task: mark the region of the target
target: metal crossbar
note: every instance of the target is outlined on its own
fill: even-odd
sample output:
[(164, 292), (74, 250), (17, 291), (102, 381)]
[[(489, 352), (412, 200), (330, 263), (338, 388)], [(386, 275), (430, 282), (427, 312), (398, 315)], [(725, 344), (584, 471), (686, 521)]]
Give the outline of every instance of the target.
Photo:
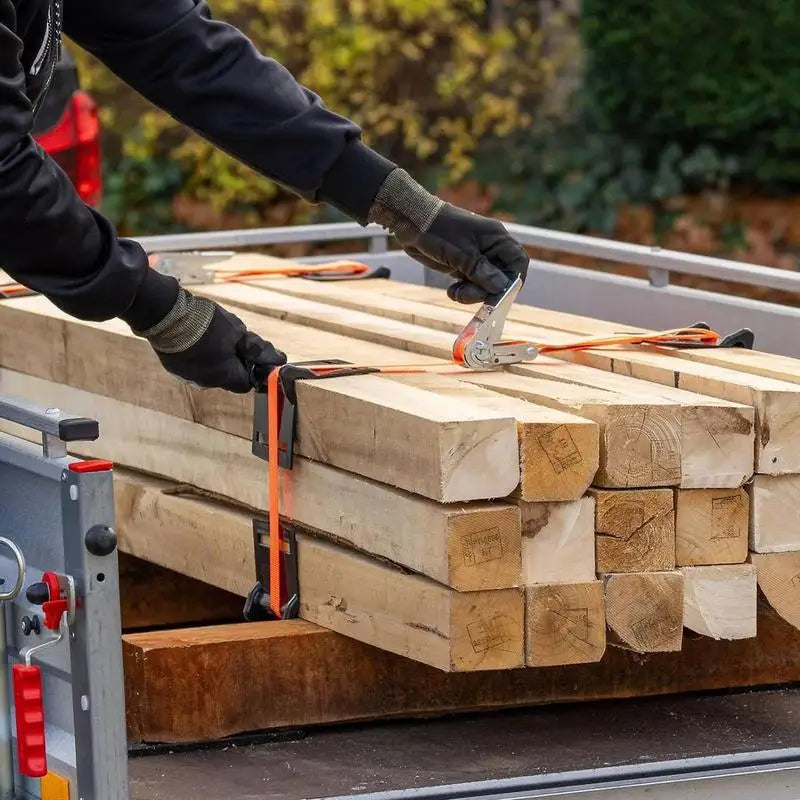
[[(588, 268), (533, 259), (526, 282), (517, 299), (521, 303), (649, 329), (669, 329), (704, 321), (720, 331), (750, 327), (756, 334), (756, 349), (800, 358), (800, 304), (767, 302), (720, 291), (706, 291), (670, 283), (671, 273), (710, 278), (753, 287), (773, 289), (800, 295), (800, 273), (711, 257), (510, 223), (507, 228), (522, 244), (549, 252), (594, 258), (607, 262), (639, 265), (647, 269), (647, 280)], [(420, 265), (401, 250), (390, 248), (386, 230), (376, 225), (361, 226), (356, 223), (321, 224), (145, 237), (137, 239), (148, 252), (230, 250), (291, 243), (318, 245), (331, 242), (354, 242), (354, 250), (340, 257), (356, 259), (372, 267), (389, 266), (394, 280), (444, 287), (451, 279)], [(331, 255), (314, 255), (295, 259), (308, 264), (329, 260)]]
[[(611, 262), (639, 265), (651, 269), (651, 283), (663, 286), (669, 272), (705, 277), (791, 292), (800, 292), (800, 274), (786, 270), (718, 258), (576, 234), (506, 222), (507, 229), (521, 244), (560, 253), (592, 257)], [(385, 230), (376, 225), (361, 226), (356, 223), (322, 224), (142, 237), (137, 240), (149, 251), (174, 251), (192, 249), (231, 248), (294, 243), (319, 243), (337, 241), (368, 240), (370, 253), (388, 251), (388, 238)]]

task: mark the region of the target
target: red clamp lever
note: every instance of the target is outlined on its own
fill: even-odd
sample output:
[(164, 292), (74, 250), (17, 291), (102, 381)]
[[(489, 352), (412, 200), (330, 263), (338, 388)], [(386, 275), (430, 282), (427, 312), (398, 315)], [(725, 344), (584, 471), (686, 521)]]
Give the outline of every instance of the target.
[(20, 773), (30, 777), (42, 777), (47, 774), (47, 759), (45, 737), (45, 722), (41, 673), (38, 667), (29, 665), (15, 664), (12, 668), (13, 691), (15, 708), (18, 760)]
[(27, 601), (42, 606), (45, 628), (58, 631), (58, 636), (20, 652), (25, 664), (13, 664), (12, 669), (12, 678), (17, 738), (17, 752), (20, 774), (34, 778), (47, 775), (47, 760), (43, 687), (40, 667), (30, 664), (34, 653), (58, 643), (64, 638), (69, 622), (69, 600), (63, 597), (59, 577), (55, 572), (44, 572), (41, 581), (30, 585), (26, 592)]
[(61, 597), (61, 588), (57, 574), (53, 572), (45, 572), (42, 576), (42, 582), (31, 584), (26, 591), (28, 601), (37, 605), (41, 605), (44, 619), (44, 625), (51, 630), (58, 630), (62, 615), (69, 610), (68, 600)]

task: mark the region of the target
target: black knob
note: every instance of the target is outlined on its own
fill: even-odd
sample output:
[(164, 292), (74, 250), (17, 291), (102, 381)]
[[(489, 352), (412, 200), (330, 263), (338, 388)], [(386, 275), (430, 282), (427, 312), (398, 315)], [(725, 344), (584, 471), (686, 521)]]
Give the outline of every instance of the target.
[(113, 528), (105, 525), (95, 525), (88, 530), (85, 537), (85, 544), (87, 549), (92, 555), (99, 556), (106, 556), (112, 553), (115, 549), (117, 545), (117, 535)]
[(41, 630), (40, 621), (38, 616), (34, 614), (33, 618), (26, 616), (23, 617), (21, 621), (22, 632), (27, 636), (34, 632), (39, 634)]
[(42, 582), (37, 582), (29, 585), (26, 591), (27, 600), (31, 603), (37, 605), (41, 605), (51, 599), (50, 598), (49, 589), (46, 583)]

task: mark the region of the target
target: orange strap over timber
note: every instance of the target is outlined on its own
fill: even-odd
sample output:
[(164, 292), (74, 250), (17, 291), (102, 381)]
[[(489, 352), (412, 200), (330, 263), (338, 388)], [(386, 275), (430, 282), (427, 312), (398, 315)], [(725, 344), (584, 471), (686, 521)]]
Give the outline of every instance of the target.
[(281, 539), (280, 535), (279, 500), (278, 432), (279, 428), (278, 407), (279, 380), (280, 370), (275, 368), (269, 375), (267, 380), (268, 442), (269, 518), (270, 544), (270, 590), (269, 594), (271, 611), (279, 618), (281, 617), (281, 599), (283, 594), (282, 577), (280, 565)]
[[(279, 451), (279, 394), (281, 390), (279, 385), (281, 366), (270, 371), (267, 380), (268, 473), (270, 549), (270, 589), (269, 594), (271, 610), (277, 618), (281, 618), (281, 603), (283, 596), (283, 575), (281, 569), (281, 559), (282, 543), (280, 530)], [(598, 347), (629, 344), (695, 342), (713, 345), (720, 338), (719, 334), (704, 328), (689, 328), (664, 331), (649, 335), (622, 335), (614, 337), (586, 339), (563, 345), (543, 345), (539, 347), (539, 353), (576, 350)], [(465, 368), (455, 361), (449, 364), (433, 365), (428, 364), (383, 366), (346, 365), (348, 370), (367, 369), (379, 374), (461, 374)], [(320, 372), (337, 369), (319, 367)]]

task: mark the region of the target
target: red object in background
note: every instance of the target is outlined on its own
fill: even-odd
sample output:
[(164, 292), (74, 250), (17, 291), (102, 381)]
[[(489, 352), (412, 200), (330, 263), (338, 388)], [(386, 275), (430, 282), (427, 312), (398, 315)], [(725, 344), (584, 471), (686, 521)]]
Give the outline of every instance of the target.
[(102, 193), (102, 183), (100, 145), (100, 127), (96, 104), (86, 92), (77, 89), (72, 95), (57, 123), (48, 130), (34, 137), (40, 146), (54, 159), (69, 177), (82, 200), (89, 205), (95, 207), (99, 204)]

